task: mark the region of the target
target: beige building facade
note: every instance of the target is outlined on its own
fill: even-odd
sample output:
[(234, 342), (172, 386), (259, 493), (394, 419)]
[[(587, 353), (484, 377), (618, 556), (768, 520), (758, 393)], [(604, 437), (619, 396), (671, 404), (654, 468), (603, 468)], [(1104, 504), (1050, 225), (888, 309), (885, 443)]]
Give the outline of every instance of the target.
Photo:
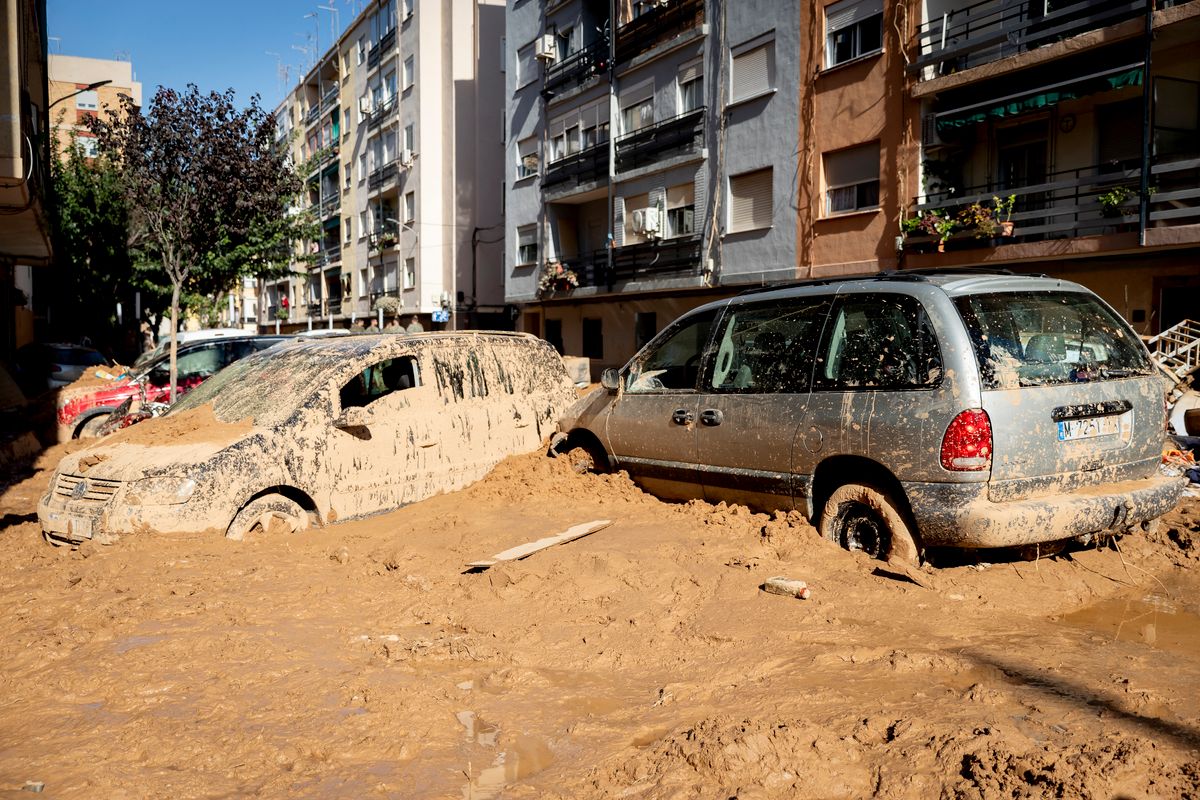
[[(134, 78), (133, 66), (130, 62), (54, 54), (49, 56), (49, 94), (53, 108), (50, 115), (54, 150), (56, 155), (63, 153), (73, 140), (85, 155), (95, 155), (94, 137), (86, 127), (86, 118), (121, 109), (121, 96), (129, 96), (139, 108), (142, 104), (142, 84)], [(91, 90), (87, 87), (102, 83)]]
[(317, 240), (303, 244), (304, 262), (297, 262), (288, 278), (265, 282), (261, 294), (259, 328), (352, 327), (379, 320), (410, 324), (414, 316), (425, 330), (508, 326), (499, 267), (503, 211), (501, 155), (502, 78), (497, 69), (503, 42), (504, 4), (469, 0), (436, 3), (413, 0), (373, 0), (291, 91), (276, 112), (281, 140), (290, 142), (295, 163), (307, 165), (307, 206), (318, 215), (321, 232)]

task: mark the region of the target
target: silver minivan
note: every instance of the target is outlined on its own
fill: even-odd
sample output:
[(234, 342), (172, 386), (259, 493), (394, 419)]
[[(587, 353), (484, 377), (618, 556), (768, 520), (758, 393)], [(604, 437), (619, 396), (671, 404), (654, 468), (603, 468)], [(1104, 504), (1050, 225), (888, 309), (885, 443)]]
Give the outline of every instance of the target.
[(735, 502), (761, 510), (799, 509), (828, 537), (851, 549), (915, 561), (926, 546), (999, 547), (1051, 542), (1143, 527), (1176, 505), (1183, 481), (1163, 477), (1158, 470), (1165, 425), (1164, 386), (1143, 343), (1120, 316), (1088, 289), (1070, 281), (978, 271), (934, 272), (905, 271), (864, 278), (818, 281), (753, 291), (697, 308), (668, 326), (620, 370), (606, 370), (600, 389), (580, 400), (562, 420), (552, 448), (586, 467), (625, 470), (647, 490), (664, 498)]

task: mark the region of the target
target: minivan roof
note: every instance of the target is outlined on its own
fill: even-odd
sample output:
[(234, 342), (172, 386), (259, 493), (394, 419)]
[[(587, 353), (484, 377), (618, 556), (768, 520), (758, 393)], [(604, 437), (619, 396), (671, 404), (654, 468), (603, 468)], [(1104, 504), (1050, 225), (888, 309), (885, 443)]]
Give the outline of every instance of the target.
[[(751, 288), (739, 293), (738, 298), (754, 295), (778, 294), (784, 296), (795, 293), (807, 294), (822, 287), (829, 287), (837, 291), (847, 290), (860, 291), (886, 283), (932, 284), (952, 296), (981, 291), (1011, 291), (1055, 289), (1069, 291), (1088, 291), (1085, 287), (1073, 282), (1049, 277), (1041, 273), (1017, 273), (1007, 270), (978, 267), (964, 267), (947, 269), (921, 269), (886, 271), (870, 275), (818, 278)], [(714, 306), (730, 301), (718, 301)]]

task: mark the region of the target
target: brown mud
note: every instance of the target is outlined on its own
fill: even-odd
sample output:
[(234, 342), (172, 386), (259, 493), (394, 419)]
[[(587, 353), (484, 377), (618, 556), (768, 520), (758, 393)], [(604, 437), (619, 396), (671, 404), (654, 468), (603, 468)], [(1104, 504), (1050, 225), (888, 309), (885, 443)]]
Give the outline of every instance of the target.
[(235, 422), (224, 422), (216, 418), (210, 403), (195, 408), (161, 417), (152, 418), (135, 425), (120, 430), (103, 440), (104, 445), (123, 444), (153, 445), (168, 442), (174, 445), (182, 445), (232, 442), (251, 432), (253, 428), (252, 422), (249, 418)]
[[(975, 564), (919, 572), (927, 587), (874, 572), (875, 563), (822, 541), (798, 515), (766, 517), (739, 507), (660, 503), (619, 476), (575, 475), (564, 461), (533, 455), (508, 459), (479, 484), (378, 517), (299, 533), (229, 542), (220, 537), (125, 536), (116, 545), (55, 549), (43, 543), (32, 513), (62, 447), (41, 459), (41, 471), (4, 489), (0, 499), (0, 659), (0, 792), (43, 781), (45, 797), (792, 798), (1199, 797), (1200, 777), (1200, 501), (1188, 498), (1155, 533), (1028, 563), (985, 552)], [(591, 536), (473, 573), (464, 564), (597, 518), (615, 522)], [(776, 575), (807, 581), (809, 600), (767, 594), (759, 586)]]

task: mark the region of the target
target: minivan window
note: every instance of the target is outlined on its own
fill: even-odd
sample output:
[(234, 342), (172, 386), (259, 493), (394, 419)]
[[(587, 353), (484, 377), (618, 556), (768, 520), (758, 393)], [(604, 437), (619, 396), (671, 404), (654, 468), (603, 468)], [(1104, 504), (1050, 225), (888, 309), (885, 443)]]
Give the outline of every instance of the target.
[(1135, 333), (1113, 312), (1095, 297), (1087, 293), (1043, 291), (1035, 292), (978, 294), (955, 298), (955, 304), (970, 334), (984, 387), (990, 389), (1007, 389), (1112, 379), (1152, 373), (1153, 368)]
[(647, 346), (647, 351), (639, 356), (630, 366), (626, 384), (626, 391), (632, 393), (650, 393), (666, 391), (695, 391), (704, 348), (708, 341), (716, 312), (712, 311), (690, 317), (666, 332), (661, 338)]
[(715, 391), (758, 393), (796, 393), (808, 391), (822, 325), (829, 310), (830, 299), (821, 297), (801, 297), (767, 303), (733, 305), (722, 322), (716, 340), (716, 354), (708, 387)]
[(912, 295), (882, 294), (849, 294), (842, 298), (827, 327), (829, 331), (819, 363), (816, 386), (826, 389), (907, 389), (933, 386), (941, 382), (942, 362), (936, 336), (924, 307)]

